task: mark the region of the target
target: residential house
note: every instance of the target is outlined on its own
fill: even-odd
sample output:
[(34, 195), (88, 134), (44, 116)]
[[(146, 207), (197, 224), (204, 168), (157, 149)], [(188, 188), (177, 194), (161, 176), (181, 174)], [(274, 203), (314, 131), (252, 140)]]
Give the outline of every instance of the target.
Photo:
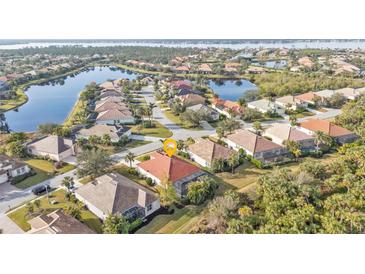
[(122, 136), (130, 137), (131, 133), (131, 129), (120, 126), (115, 125), (97, 124), (88, 128), (84, 128), (79, 130), (76, 134), (76, 138), (81, 139), (89, 139), (91, 135), (92, 136), (102, 137), (105, 135), (109, 136), (112, 142), (118, 142)]
[(114, 83), (111, 81), (107, 81), (99, 85), (102, 89), (109, 90), (115, 90)]
[(88, 209), (101, 219), (105, 220), (108, 215), (113, 214), (121, 215), (129, 219), (144, 218), (153, 213), (160, 208), (160, 202), (157, 194), (143, 186), (117, 173), (109, 173), (96, 178), (95, 180), (80, 187), (75, 192), (75, 197), (87, 206)]
[(198, 68), (198, 70), (199, 72), (207, 74), (212, 73), (212, 71), (211, 67), (207, 64), (200, 64)]
[(334, 124), (334, 123), (324, 120), (313, 119), (309, 119), (299, 124), (298, 128), (304, 132), (311, 135), (315, 135), (315, 131), (320, 131), (327, 134), (332, 137), (336, 141), (342, 144), (345, 143), (350, 143), (355, 141), (358, 137), (356, 134), (344, 128)]
[(293, 141), (299, 144), (302, 150), (310, 150), (315, 148), (314, 138), (313, 136), (287, 124), (277, 123), (273, 123), (269, 128), (264, 131), (264, 136), (268, 137), (275, 143), (280, 145), (284, 145), (286, 141)]
[(54, 161), (62, 161), (71, 156), (75, 155), (75, 149), (73, 141), (71, 139), (67, 139), (59, 136), (51, 135), (31, 142), (26, 145), (27, 152), (33, 155), (43, 157), (47, 157)]
[(198, 138), (193, 145), (188, 146), (187, 150), (192, 160), (196, 162), (200, 165), (204, 167), (210, 167), (214, 159), (222, 159), (226, 160), (234, 153), (232, 149), (228, 148), (207, 139)]
[(175, 156), (170, 157), (161, 151), (157, 151), (150, 154), (151, 159), (137, 164), (137, 168), (140, 173), (152, 179), (154, 183), (160, 184), (164, 181), (168, 181), (172, 183), (176, 191), (179, 196), (185, 196), (187, 192), (187, 187), (189, 183), (195, 180), (206, 173), (200, 169), (196, 166), (182, 159)]
[(197, 112), (202, 112), (206, 113), (210, 116), (212, 121), (217, 121), (219, 118), (219, 113), (214, 109), (206, 105), (202, 104), (198, 104), (186, 108), (187, 110), (191, 110)]
[(308, 68), (312, 68), (314, 66), (314, 62), (308, 57), (306, 56), (298, 59), (298, 64), (302, 65), (303, 66)]
[(206, 100), (205, 98), (197, 94), (194, 94), (190, 93), (192, 94), (181, 95), (183, 96), (178, 96), (183, 106), (187, 107), (199, 104), (204, 104)]
[(268, 71), (264, 68), (260, 67), (250, 67), (246, 69), (245, 72), (249, 74), (263, 74), (267, 72)]
[(95, 234), (95, 232), (75, 218), (65, 213), (62, 209), (58, 209), (48, 214), (42, 214), (32, 219), (28, 220), (29, 225), (30, 223), (31, 229), (26, 233), (31, 234)]
[(248, 108), (254, 109), (262, 113), (267, 113), (269, 112), (276, 113), (279, 115), (283, 115), (285, 111), (285, 109), (279, 106), (267, 99), (262, 99), (256, 101), (248, 102), (247, 105)]
[(243, 129), (239, 129), (232, 134), (230, 134), (224, 138), (224, 140), (228, 146), (237, 151), (243, 149), (246, 153), (246, 154), (264, 162), (269, 161), (273, 161), (283, 156), (287, 153), (286, 149), (282, 146), (275, 143), (265, 138), (247, 130)]
[(193, 86), (191, 82), (186, 80), (180, 80), (172, 82), (172, 84), (173, 88), (178, 89), (189, 89), (191, 90)]
[(174, 69), (177, 73), (187, 73), (191, 70), (190, 69), (188, 66), (184, 65), (183, 66), (179, 66)]
[(353, 88), (351, 88), (347, 87), (349, 88), (344, 88), (335, 90), (336, 93), (340, 93), (341, 94), (349, 100), (354, 100), (361, 95), (360, 94), (360, 93)]
[(135, 123), (135, 119), (132, 114), (133, 113), (129, 110), (109, 109), (99, 113), (96, 118), (96, 123), (99, 124), (131, 124)]
[(9, 157), (3, 154), (0, 154), (0, 184), (7, 182), (12, 178), (26, 174), (30, 172), (30, 169), (28, 165), (24, 163)]
[(309, 103), (302, 100), (301, 100), (295, 96), (291, 95), (287, 95), (282, 97), (276, 98), (275, 103), (277, 105), (280, 107), (285, 109), (296, 110), (299, 108), (307, 108)]
[(225, 100), (217, 98), (218, 99), (214, 99), (212, 104), (212, 108), (218, 111), (219, 113), (224, 115), (230, 118), (241, 115), (243, 112), (242, 107), (236, 102), (231, 101), (229, 100)]
[(100, 113), (107, 110), (111, 110), (116, 109), (122, 111), (129, 111), (129, 108), (125, 103), (121, 102), (116, 102), (109, 100), (101, 100), (103, 101), (99, 101), (95, 104), (95, 108), (94, 111)]
[(336, 92), (334, 90), (330, 90), (326, 89), (327, 90), (323, 90), (315, 92), (314, 93), (314, 94), (322, 98), (327, 99), (331, 98)]
[(175, 96), (176, 97), (182, 96), (190, 94), (195, 94), (199, 95), (203, 94), (199, 91), (190, 89), (185, 89), (186, 88), (182, 89), (179, 89)]
[(295, 96), (295, 99), (306, 103), (309, 104), (314, 105), (317, 103), (315, 102), (320, 102), (324, 103), (324, 98), (323, 98), (315, 93), (313, 92), (309, 92), (305, 93), (298, 95)]

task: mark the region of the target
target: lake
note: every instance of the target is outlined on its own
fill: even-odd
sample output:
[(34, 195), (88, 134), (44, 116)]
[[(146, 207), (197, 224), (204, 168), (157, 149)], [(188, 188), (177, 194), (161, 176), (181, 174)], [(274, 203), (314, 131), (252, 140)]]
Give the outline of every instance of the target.
[(85, 86), (93, 81), (97, 83), (102, 83), (109, 79), (127, 78), (131, 80), (138, 78), (139, 74), (132, 73), (106, 67), (98, 67), (87, 71), (83, 71), (74, 76), (68, 76), (62, 81), (53, 82), (42, 85), (34, 85), (29, 87), (26, 92), (29, 99), (27, 103), (21, 106), (16, 110), (9, 111), (5, 113), (6, 120), (11, 131), (21, 132), (19, 131), (30, 132), (35, 131), (38, 125), (46, 123), (63, 123), (72, 109), (78, 98), (79, 93), (83, 90)]
[(253, 62), (252, 65), (266, 67), (266, 68), (275, 69), (282, 69), (286, 67), (287, 65), (287, 61), (285, 60), (270, 60), (272, 61), (258, 62)]
[(250, 82), (251, 81), (241, 79), (241, 84), (238, 84), (236, 80), (225, 80), (221, 82), (209, 81), (209, 85), (212, 90), (218, 95), (219, 95), (219, 98), (227, 100), (236, 101), (241, 97), (243, 96), (246, 91), (251, 90), (256, 90), (257, 86)]

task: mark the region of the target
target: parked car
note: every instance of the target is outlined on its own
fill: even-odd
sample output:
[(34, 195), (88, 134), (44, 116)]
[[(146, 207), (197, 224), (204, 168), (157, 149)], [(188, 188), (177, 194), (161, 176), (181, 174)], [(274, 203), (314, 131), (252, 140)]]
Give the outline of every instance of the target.
[(39, 185), (41, 186), (34, 187), (32, 190), (33, 194), (38, 195), (40, 195), (47, 191), (50, 191), (51, 187), (48, 185)]

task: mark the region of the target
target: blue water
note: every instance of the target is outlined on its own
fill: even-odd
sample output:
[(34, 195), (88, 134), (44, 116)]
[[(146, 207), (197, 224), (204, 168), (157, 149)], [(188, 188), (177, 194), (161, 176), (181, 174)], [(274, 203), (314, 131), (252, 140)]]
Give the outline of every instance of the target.
[(264, 67), (268, 68), (277, 69), (281, 69), (286, 67), (287, 65), (287, 61), (285, 60), (280, 60), (276, 61), (266, 61), (262, 63), (258, 62), (254, 62), (251, 64)]
[(224, 83), (223, 84), (219, 84), (213, 81), (209, 81), (209, 85), (212, 90), (219, 96), (219, 98), (227, 100), (236, 101), (243, 96), (246, 91), (251, 90), (255, 90), (258, 88), (254, 84), (247, 80), (241, 80), (242, 84), (241, 85), (237, 85), (235, 80), (226, 80), (222, 82)]
[(80, 92), (85, 86), (93, 81), (97, 83), (102, 83), (109, 79), (127, 78), (132, 80), (138, 77), (138, 74), (128, 72), (124, 72), (120, 70), (112, 70), (107, 67), (98, 68), (91, 70), (81, 72), (73, 77), (69, 76), (65, 78), (63, 84), (57, 83), (50, 83), (43, 85), (36, 85), (29, 87), (26, 93), (29, 99), (27, 103), (15, 110), (11, 111), (5, 113), (6, 120), (9, 126), (10, 130), (19, 132), (21, 131), (28, 132), (35, 131), (38, 125), (46, 123), (62, 123), (67, 117), (77, 100)]

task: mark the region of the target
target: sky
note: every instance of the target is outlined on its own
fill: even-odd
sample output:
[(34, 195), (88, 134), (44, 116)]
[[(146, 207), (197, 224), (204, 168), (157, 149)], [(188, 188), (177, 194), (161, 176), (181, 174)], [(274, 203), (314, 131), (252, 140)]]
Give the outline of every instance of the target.
[(198, 0), (132, 0), (128, 1), (118, 0), (100, 0), (96, 1), (76, 0), (1, 0), (0, 39), (60, 39), (64, 38), (77, 39), (99, 38), (104, 39), (172, 39), (176, 38), (197, 39), (240, 38), (244, 39), (265, 38), (365, 38), (365, 30), (363, 20), (364, 4), (357, 0), (294, 0), (250, 0), (212, 0), (208, 1)]

